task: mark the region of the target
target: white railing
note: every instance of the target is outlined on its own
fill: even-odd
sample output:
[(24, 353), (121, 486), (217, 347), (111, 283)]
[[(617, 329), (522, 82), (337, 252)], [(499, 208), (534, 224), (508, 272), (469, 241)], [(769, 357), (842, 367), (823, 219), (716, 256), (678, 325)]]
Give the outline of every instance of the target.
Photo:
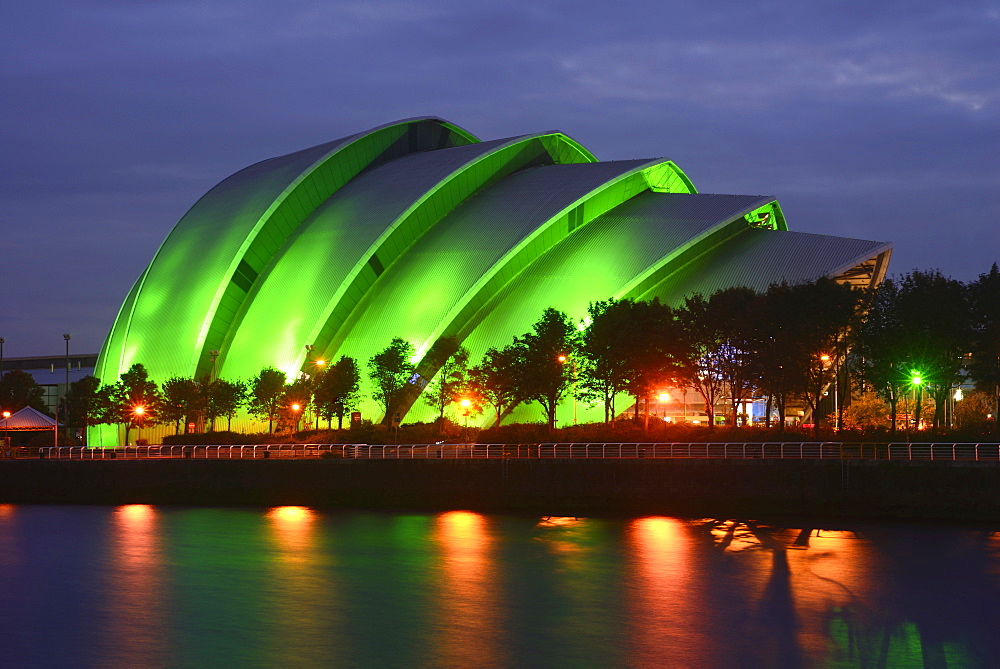
[(651, 443), (553, 443), (531, 444), (415, 444), (395, 445), (329, 444), (201, 445), (166, 445), (103, 449), (91, 449), (76, 447), (43, 447), (38, 450), (39, 458), (91, 460), (126, 459), (249, 459), (326, 457), (356, 459), (505, 459), (515, 458), (566, 459), (631, 459), (654, 458), (695, 459), (840, 459), (958, 461), (1000, 461), (1000, 443), (864, 443), (822, 442), (719, 442)]
[(77, 447), (43, 447), (38, 449), (38, 457), (44, 459), (104, 460), (115, 459), (257, 459), (280, 458), (318, 458), (332, 451), (334, 455), (342, 455), (342, 450), (346, 446), (341, 444), (266, 444), (262, 445), (160, 445), (93, 449)]

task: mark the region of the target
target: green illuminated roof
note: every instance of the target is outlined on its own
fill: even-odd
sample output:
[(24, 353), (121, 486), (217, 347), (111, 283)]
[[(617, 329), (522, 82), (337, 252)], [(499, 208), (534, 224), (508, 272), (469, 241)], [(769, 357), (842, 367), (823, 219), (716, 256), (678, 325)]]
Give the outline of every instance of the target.
[[(293, 376), (306, 365), (306, 344), (327, 360), (346, 353), (364, 362), (397, 335), (410, 341), (422, 356), (441, 335), (458, 336), (475, 356), (526, 331), (546, 307), (553, 306), (579, 318), (591, 301), (612, 297), (659, 297), (673, 302), (691, 292), (741, 284), (763, 287), (773, 281), (835, 276), (862, 265), (874, 267), (870, 281), (876, 281), (890, 250), (886, 244), (788, 232), (780, 207), (771, 197), (697, 194), (692, 182), (671, 160), (600, 161), (573, 139), (555, 131), (485, 142), (437, 117), (409, 119), (250, 166), (221, 182), (198, 201), (174, 228), (125, 300), (100, 355), (95, 374), (109, 383), (135, 362), (144, 363), (154, 380), (208, 374), (212, 365), (210, 351), (217, 350), (216, 373), (223, 378), (247, 379), (269, 364)], [(105, 429), (91, 443), (113, 443), (115, 436)], [(426, 377), (437, 371), (425, 364), (420, 368)], [(375, 418), (373, 404), (362, 411)]]

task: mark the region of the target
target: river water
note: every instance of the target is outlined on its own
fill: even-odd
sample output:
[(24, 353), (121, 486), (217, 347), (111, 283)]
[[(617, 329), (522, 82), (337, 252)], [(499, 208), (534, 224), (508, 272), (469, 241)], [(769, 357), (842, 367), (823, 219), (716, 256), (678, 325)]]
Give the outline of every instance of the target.
[(1000, 535), (975, 529), (894, 524), (776, 526), (744, 520), (653, 517), (618, 519), (509, 517), (460, 511), (437, 514), (325, 512), (298, 507), (263, 509), (1, 505), (0, 510), (0, 663), (4, 666), (137, 666), (592, 667), (1000, 666)]

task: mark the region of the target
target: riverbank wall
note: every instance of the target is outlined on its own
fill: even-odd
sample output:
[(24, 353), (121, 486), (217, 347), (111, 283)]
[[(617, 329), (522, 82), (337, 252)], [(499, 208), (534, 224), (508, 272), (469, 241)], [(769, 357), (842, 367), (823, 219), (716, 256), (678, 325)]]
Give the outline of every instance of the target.
[(524, 459), (484, 460), (109, 460), (99, 461), (22, 460), (0, 461), (0, 503), (145, 504), (248, 506), (300, 505), (321, 508), (416, 510), (466, 509), (489, 512), (579, 516), (617, 514), (657, 514), (708, 517), (799, 516), (863, 519), (897, 519), (988, 522), (1000, 521), (1000, 463), (848, 460), (722, 460), (650, 459), (640, 460)]

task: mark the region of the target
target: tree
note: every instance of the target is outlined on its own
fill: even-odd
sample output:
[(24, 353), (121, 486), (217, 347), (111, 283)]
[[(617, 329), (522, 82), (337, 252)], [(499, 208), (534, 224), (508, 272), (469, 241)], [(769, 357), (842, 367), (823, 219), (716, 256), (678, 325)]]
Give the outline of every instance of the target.
[(64, 399), (64, 412), (65, 420), (68, 425), (78, 428), (85, 428), (102, 423), (99, 408), (98, 392), (100, 388), (100, 380), (93, 376), (88, 375), (70, 384)]
[[(890, 403), (894, 427), (897, 405), (903, 394), (913, 391), (920, 392), (927, 385), (935, 400), (935, 427), (943, 422), (945, 402), (954, 385), (960, 381), (963, 355), (969, 351), (972, 339), (972, 321), (966, 289), (962, 283), (945, 277), (935, 271), (926, 272), (914, 271), (898, 280), (887, 280), (874, 290), (866, 316), (856, 331), (854, 371)], [(916, 401), (916, 418), (918, 423), (922, 402)], [(913, 378), (921, 378), (920, 383), (910, 383)]]
[(202, 391), (198, 383), (191, 379), (177, 377), (173, 377), (164, 382), (162, 387), (163, 405), (161, 412), (161, 419), (165, 422), (173, 422), (175, 427), (175, 434), (179, 434), (182, 421), (187, 434), (187, 425), (195, 415), (202, 413), (204, 407)]
[(147, 370), (141, 363), (135, 363), (121, 376), (119, 381), (105, 391), (100, 400), (104, 405), (104, 421), (121, 425), (124, 429), (124, 444), (129, 445), (129, 433), (133, 427), (138, 429), (159, 423), (163, 400), (160, 391), (156, 383), (149, 379)]
[(499, 426), (503, 417), (509, 414), (520, 401), (518, 382), (515, 372), (518, 356), (517, 347), (509, 346), (503, 349), (490, 348), (486, 352), (479, 365), (469, 371), (469, 389), (471, 393), (493, 408), (496, 416), (494, 427)]
[(354, 410), (360, 401), (359, 389), (360, 385), (360, 375), (356, 360), (348, 356), (342, 356), (338, 362), (332, 365), (320, 375), (314, 394), (314, 400), (318, 414), (328, 421), (328, 427), (334, 415), (338, 418), (338, 430), (342, 429), (343, 420), (344, 416)]
[[(901, 311), (904, 316), (905, 331), (911, 375), (919, 375), (926, 381), (935, 403), (934, 428), (943, 425), (945, 418), (944, 410), (954, 386), (960, 382), (964, 355), (970, 351), (973, 337), (973, 324), (966, 286), (959, 281), (945, 277), (936, 271), (913, 271), (902, 279), (899, 297)], [(919, 401), (917, 418), (919, 423)]]
[(989, 415), (993, 415), (993, 426), (997, 423), (997, 415), (994, 411), (994, 398), (991, 393), (987, 393), (979, 390), (975, 390), (964, 395), (962, 399), (955, 404), (955, 416), (959, 425), (963, 427), (978, 427), (990, 425)]
[(210, 380), (205, 376), (200, 385), (204, 417), (211, 431), (215, 431), (215, 420), (222, 415), (228, 419), (227, 430), (231, 430), (231, 422), (237, 411), (246, 404), (248, 391), (247, 385), (240, 381), (230, 381), (223, 379)]
[(889, 405), (876, 394), (869, 392), (854, 401), (845, 409), (843, 419), (843, 427), (847, 429), (862, 430), (869, 430), (885, 426), (889, 410)]
[(265, 367), (250, 382), (250, 386), (247, 407), (249, 412), (259, 418), (268, 420), (268, 432), (273, 433), (273, 423), (278, 414), (280, 403), (285, 389), (286, 379), (286, 374), (272, 367)]
[(312, 401), (313, 384), (311, 380), (303, 374), (293, 382), (285, 386), (278, 409), (279, 425), (279, 432), (283, 427), (292, 432), (298, 431), (299, 420), (306, 412)]
[(529, 401), (536, 401), (543, 407), (550, 431), (555, 428), (556, 410), (572, 379), (571, 365), (567, 363), (575, 345), (576, 329), (564, 313), (549, 307), (533, 326), (532, 331), (516, 338), (513, 348), (515, 358), (514, 373), (519, 396)]
[(616, 396), (628, 390), (630, 369), (628, 351), (631, 340), (622, 334), (631, 330), (634, 321), (630, 318), (631, 300), (610, 300), (591, 303), (588, 308), (589, 322), (580, 335), (579, 352), (579, 379), (580, 399), (589, 402), (600, 402), (604, 409), (604, 423), (614, 422), (616, 414), (615, 404)]
[[(989, 412), (996, 416), (1000, 416), (1000, 270), (995, 262), (988, 273), (980, 275), (977, 281), (969, 287), (969, 295), (973, 326), (973, 336), (970, 350), (971, 354), (968, 366), (969, 375), (976, 385), (976, 389), (991, 399), (992, 406)], [(995, 420), (993, 424), (995, 433), (1000, 437), (1000, 420)]]
[(787, 283), (771, 285), (759, 301), (754, 313), (759, 334), (756, 354), (759, 373), (758, 386), (767, 397), (765, 412), (769, 425), (773, 407), (777, 411), (779, 425), (785, 426), (787, 405), (790, 398), (796, 394), (795, 380), (802, 377), (803, 358), (799, 352), (800, 339), (798, 331), (802, 321), (798, 308), (798, 296)]
[(759, 375), (756, 363), (756, 352), (759, 335), (755, 327), (757, 323), (753, 317), (754, 309), (759, 296), (753, 289), (742, 287), (733, 287), (717, 291), (710, 296), (703, 318), (712, 322), (717, 340), (711, 354), (714, 358), (714, 365), (729, 392), (732, 405), (732, 425), (739, 425), (739, 407), (750, 397), (756, 388)]
[(368, 362), (369, 376), (375, 386), (371, 396), (383, 407), (385, 414), (382, 423), (388, 425), (394, 411), (399, 405), (407, 385), (411, 380), (415, 370), (413, 362), (414, 350), (411, 344), (396, 336), (391, 342), (388, 347), (371, 358)]
[(645, 403), (645, 420), (648, 427), (650, 397), (660, 393), (665, 385), (681, 385), (681, 362), (685, 357), (683, 350), (684, 337), (672, 309), (655, 299), (651, 301), (639, 301), (623, 300), (616, 305), (621, 312), (617, 320), (621, 320), (621, 341), (617, 353), (622, 356), (626, 390), (635, 397), (635, 412), (638, 417), (640, 403)]
[(908, 384), (906, 365), (906, 344), (904, 338), (905, 325), (899, 312), (899, 286), (890, 278), (868, 292), (865, 314), (851, 335), (853, 342), (850, 369), (862, 385), (870, 388), (889, 404), (889, 428), (895, 433), (898, 413), (898, 404)]
[(468, 385), (468, 351), (463, 347), (456, 345), (451, 354), (447, 356), (435, 375), (424, 391), (424, 402), (437, 411), (439, 427), (443, 425), (445, 411), (450, 404), (456, 401), (457, 397), (465, 391)]
[(726, 335), (710, 307), (709, 301), (698, 293), (686, 299), (678, 317), (683, 326), (686, 354), (682, 361), (680, 371), (683, 381), (687, 386), (695, 389), (703, 399), (709, 427), (714, 429), (715, 419), (715, 406), (721, 397), (725, 386), (725, 379), (722, 360), (724, 353), (722, 349), (726, 341)]
[(13, 370), (5, 373), (0, 381), (0, 407), (13, 413), (28, 406), (47, 414), (51, 414), (44, 402), (44, 388), (37, 383), (33, 376), (21, 370)]
[(799, 388), (802, 396), (812, 413), (815, 433), (818, 439), (821, 420), (819, 405), (825, 389), (837, 379), (841, 359), (844, 357), (847, 335), (856, 325), (856, 317), (860, 312), (862, 292), (853, 290), (849, 284), (841, 284), (831, 279), (822, 278), (817, 281), (795, 285), (791, 289), (792, 298), (799, 306), (794, 328), (796, 341), (791, 344), (799, 357), (794, 369), (800, 372), (797, 384), (793, 376), (793, 384)]

